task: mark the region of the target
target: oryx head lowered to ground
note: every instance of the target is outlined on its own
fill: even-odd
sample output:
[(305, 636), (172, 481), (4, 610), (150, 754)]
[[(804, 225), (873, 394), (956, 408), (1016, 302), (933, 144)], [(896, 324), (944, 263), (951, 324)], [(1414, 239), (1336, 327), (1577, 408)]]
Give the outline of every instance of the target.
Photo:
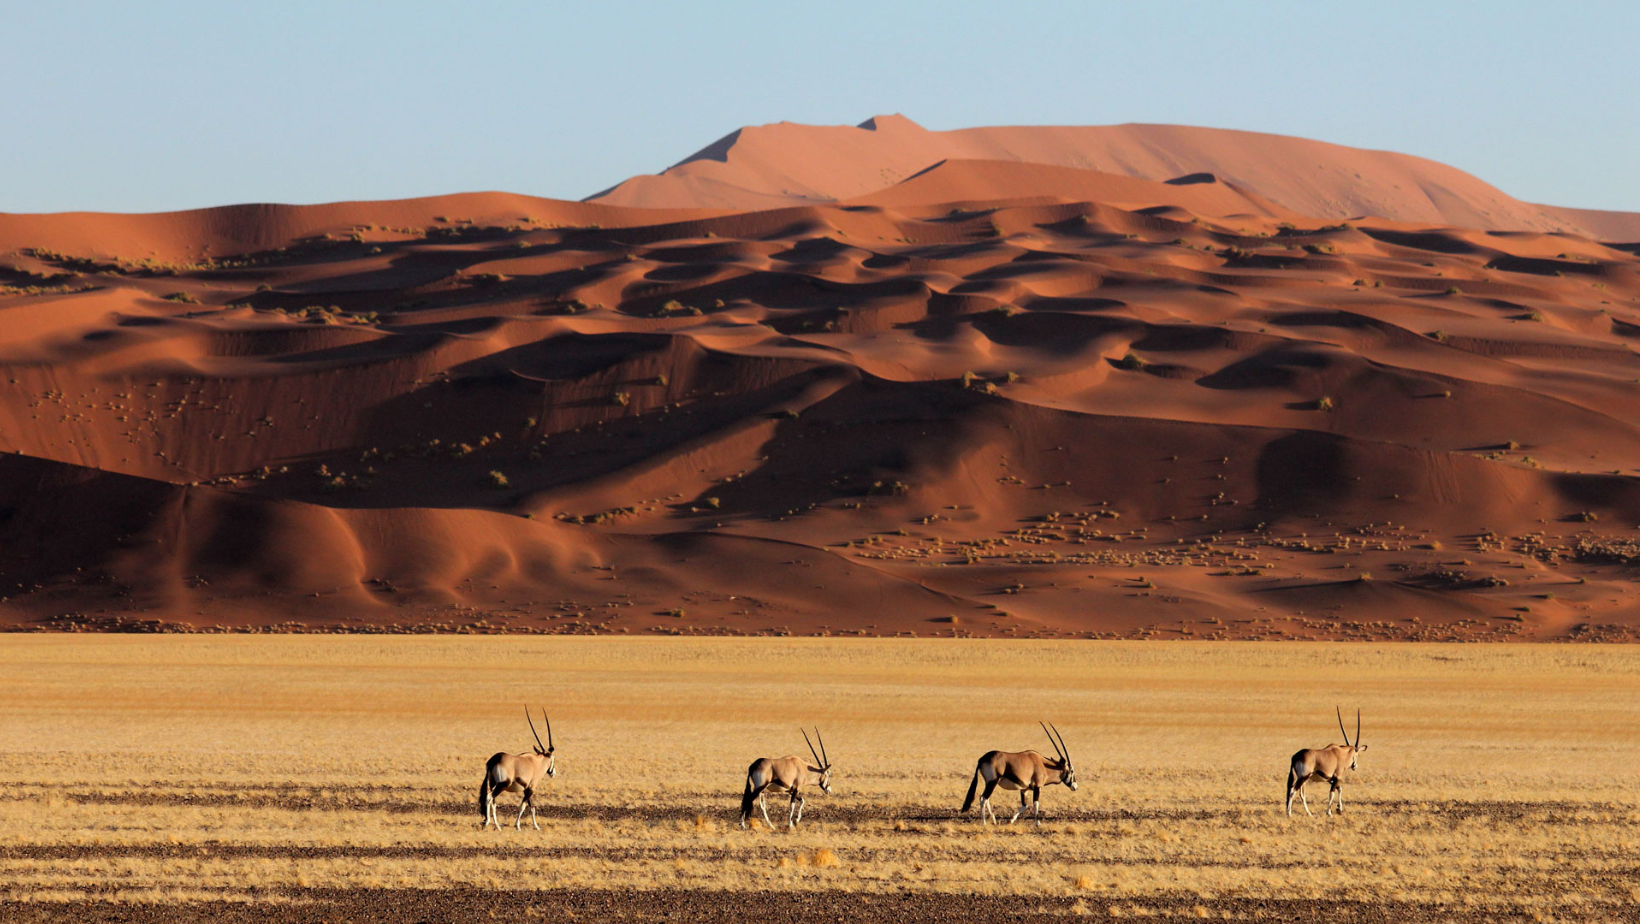
[(1330, 785), (1326, 814), (1333, 815), (1333, 800), (1336, 795), (1340, 814), (1343, 807), (1340, 776), (1346, 767), (1352, 772), (1358, 770), (1359, 754), (1367, 748), (1360, 743), (1360, 710), (1357, 711), (1357, 730), (1354, 743), (1351, 742), (1342, 719), (1341, 709), (1335, 708), (1345, 745), (1330, 745), (1324, 748), (1301, 750), (1292, 755), (1285, 796), (1287, 816), (1292, 816), (1292, 804), (1295, 794), (1299, 797), (1306, 812), (1313, 817), (1303, 793), (1304, 784), (1312, 780), (1326, 780)]
[(755, 804), (762, 812), (765, 823), (772, 827), (767, 811), (764, 796), (767, 791), (791, 793), (788, 813), (788, 829), (800, 822), (805, 801), (801, 793), (802, 787), (812, 784), (818, 786), (823, 792), (830, 793), (831, 766), (820, 731), (816, 727), (816, 737), (820, 745), (818, 753), (804, 730), (803, 734), (814, 761), (812, 765), (796, 756), (777, 758), (759, 758), (748, 767), (741, 805), (740, 826), (746, 828)]
[(1074, 792), (1078, 788), (1068, 748), (1054, 726), (1051, 732), (1048, 725), (1039, 722), (1058, 755), (1056, 759), (1047, 758), (1034, 750), (1019, 752), (989, 751), (978, 760), (971, 784), (962, 807), (963, 813), (972, 808), (982, 779), (985, 787), (980, 797), (982, 823), (995, 822), (996, 816), (990, 804), (990, 797), (997, 786), (1021, 792), (1021, 805), (1010, 820), (1011, 825), (1025, 809), (1028, 795), (1036, 823), (1040, 826), (1040, 791), (1042, 786), (1062, 783)]
[(496, 797), (503, 792), (522, 792), (522, 800), (514, 829), (520, 829), (522, 815), (527, 808), (532, 816), (532, 823), (539, 831), (534, 802), (534, 790), (544, 777), (554, 777), (556, 773), (550, 718), (542, 711), (548, 734), (547, 744), (543, 745), (526, 706), (526, 717), (535, 738), (535, 745), (530, 753), (496, 753), (487, 762), (479, 796), (479, 807), (483, 820), (481, 828), (493, 822), (500, 828), (496, 815)]

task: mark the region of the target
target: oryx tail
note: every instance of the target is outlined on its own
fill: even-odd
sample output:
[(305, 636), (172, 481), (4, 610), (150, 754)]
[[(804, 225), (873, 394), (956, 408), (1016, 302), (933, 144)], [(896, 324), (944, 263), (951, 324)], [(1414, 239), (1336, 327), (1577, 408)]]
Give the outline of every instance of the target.
[(960, 812), (965, 813), (970, 810), (975, 801), (981, 779), (980, 767), (976, 766), (973, 779), (967, 793)]

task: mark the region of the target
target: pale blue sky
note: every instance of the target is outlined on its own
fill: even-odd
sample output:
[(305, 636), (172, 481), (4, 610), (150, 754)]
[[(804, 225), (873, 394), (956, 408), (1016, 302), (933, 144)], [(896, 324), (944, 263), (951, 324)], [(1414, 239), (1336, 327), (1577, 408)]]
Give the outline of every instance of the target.
[(150, 211), (250, 201), (309, 202), (403, 197), (488, 189), (578, 199), (635, 173), (658, 171), (740, 125), (780, 121), (852, 125), (875, 113), (900, 112), (933, 129), (999, 124), (1182, 123), (1274, 132), (1415, 154), (1454, 164), (1523, 199), (1561, 205), (1640, 211), (1639, 2), (1379, 2), (1349, 6), (1310, 2), (942, 3), (826, 2), (777, 13), (751, 3), (391, 3), (331, 2), (155, 4), (1, 1), (0, 211)]

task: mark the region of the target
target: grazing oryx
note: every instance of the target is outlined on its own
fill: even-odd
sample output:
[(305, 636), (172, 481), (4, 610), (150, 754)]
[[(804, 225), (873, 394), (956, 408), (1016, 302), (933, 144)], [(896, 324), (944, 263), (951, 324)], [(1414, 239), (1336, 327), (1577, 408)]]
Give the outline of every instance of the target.
[(1019, 752), (989, 751), (978, 760), (973, 779), (962, 807), (962, 812), (967, 812), (973, 805), (982, 778), (986, 784), (980, 799), (982, 823), (995, 823), (996, 817), (989, 798), (998, 785), (1005, 789), (1021, 791), (1021, 805), (1010, 820), (1011, 825), (1025, 809), (1028, 793), (1036, 823), (1040, 826), (1040, 791), (1042, 786), (1063, 783), (1073, 792), (1078, 788), (1071, 759), (1061, 736), (1056, 741), (1057, 727), (1050, 733), (1048, 725), (1042, 724), (1058, 755), (1058, 759), (1047, 759), (1034, 750)]
[(748, 768), (741, 806), (740, 826), (746, 829), (755, 803), (762, 812), (766, 824), (773, 828), (767, 812), (764, 796), (767, 791), (789, 792), (788, 829), (800, 822), (805, 801), (800, 791), (804, 785), (815, 784), (825, 793), (831, 793), (830, 781), (831, 767), (818, 727), (815, 736), (820, 741), (820, 751), (816, 753), (813, 742), (809, 741), (806, 730), (803, 734), (817, 765), (811, 765), (795, 756), (779, 758), (758, 758)]
[(547, 745), (543, 746), (526, 709), (526, 717), (536, 741), (533, 753), (497, 753), (488, 760), (479, 793), (479, 807), (483, 820), (481, 830), (493, 822), (500, 829), (496, 808), (496, 796), (503, 792), (522, 792), (522, 800), (514, 829), (521, 829), (522, 816), (527, 808), (532, 816), (532, 824), (539, 830), (534, 801), (534, 788), (546, 777), (552, 777), (556, 775), (550, 718), (543, 712), (549, 734)]
[(1324, 748), (1301, 750), (1292, 755), (1285, 796), (1287, 816), (1291, 817), (1294, 794), (1298, 795), (1307, 813), (1313, 817), (1302, 789), (1309, 780), (1326, 780), (1330, 785), (1326, 815), (1333, 815), (1333, 797), (1337, 797), (1339, 814), (1342, 814), (1343, 802), (1339, 778), (1346, 765), (1351, 772), (1358, 770), (1358, 754), (1367, 747), (1360, 744), (1360, 712), (1358, 708), (1356, 741), (1352, 744), (1342, 721), (1341, 709), (1335, 708), (1345, 745), (1330, 745)]

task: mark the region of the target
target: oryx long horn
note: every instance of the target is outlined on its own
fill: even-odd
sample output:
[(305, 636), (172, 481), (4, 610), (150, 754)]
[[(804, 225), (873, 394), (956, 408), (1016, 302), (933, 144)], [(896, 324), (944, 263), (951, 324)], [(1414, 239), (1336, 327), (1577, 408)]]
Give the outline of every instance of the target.
[(526, 706), (526, 716), (538, 746), (544, 751), (546, 748), (541, 743), (538, 733), (534, 728), (531, 717)]
[(1357, 733), (1356, 733), (1354, 745), (1358, 747), (1359, 745), (1361, 722), (1360, 710), (1358, 706), (1357, 715)]
[(800, 729), (811, 752), (811, 755), (815, 757), (816, 761), (824, 767), (824, 762), (818, 753), (815, 752), (815, 749), (807, 734), (806, 730), (800, 728)]
[(1347, 747), (1351, 744), (1347, 731), (1342, 720), (1341, 709), (1335, 705), (1335, 711), (1337, 714), (1341, 733), (1344, 737), (1344, 742)]
[(543, 714), (544, 720), (548, 729), (548, 737), (547, 750), (550, 754), (554, 749), (552, 732), (550, 724), (550, 719), (543, 706)]
[(816, 737), (819, 742), (821, 754), (822, 767), (829, 767), (829, 755), (827, 754), (822, 735), (817, 726), (816, 729)]
[(1048, 730), (1048, 726), (1043, 722), (1039, 720), (1039, 725), (1043, 728), (1045, 735), (1047, 735), (1057, 754), (1061, 760), (1067, 759), (1061, 747), (1060, 743), (1055, 740), (1053, 734)]
[(1062, 733), (1059, 733), (1055, 724), (1049, 723), (1053, 731), (1058, 737), (1064, 757), (1068, 764), (1071, 760), (1068, 747), (1063, 738)]

